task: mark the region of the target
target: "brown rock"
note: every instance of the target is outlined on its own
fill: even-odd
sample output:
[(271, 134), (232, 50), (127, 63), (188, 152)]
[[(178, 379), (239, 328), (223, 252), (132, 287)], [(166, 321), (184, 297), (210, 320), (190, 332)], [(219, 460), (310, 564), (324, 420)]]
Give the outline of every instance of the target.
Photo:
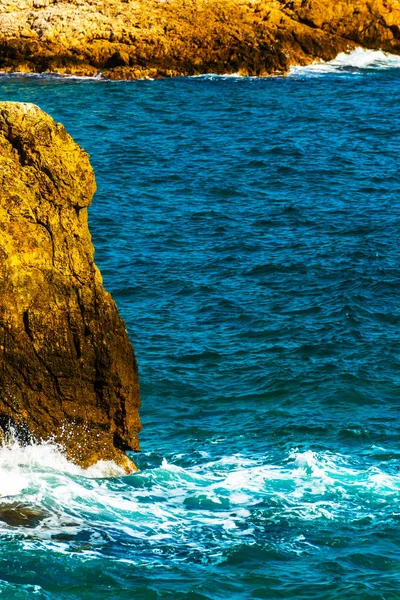
[(140, 427), (138, 408), (140, 403), (136, 360), (123, 322), (109, 293), (104, 290), (100, 273), (94, 262), (94, 251), (88, 227), (87, 210), (95, 190), (94, 175), (86, 153), (76, 145), (65, 129), (33, 104), (0, 102), (0, 426), (4, 433), (12, 426), (22, 440), (52, 440), (64, 446), (70, 459), (85, 467), (101, 460), (114, 460), (129, 472), (136, 469), (123, 451), (139, 449), (138, 434)]
[(18, 5), (12, 0), (0, 0), (0, 70), (10, 71), (29, 67), (33, 72), (51, 71), (89, 75), (100, 72), (112, 79), (160, 77), (206, 73), (235, 73), (262, 76), (277, 73), (285, 73), (292, 64), (308, 64), (317, 59), (330, 60), (340, 52), (352, 49), (358, 45), (400, 54), (400, 4), (398, 0), (138, 0), (131, 2), (124, 0), (19, 0)]

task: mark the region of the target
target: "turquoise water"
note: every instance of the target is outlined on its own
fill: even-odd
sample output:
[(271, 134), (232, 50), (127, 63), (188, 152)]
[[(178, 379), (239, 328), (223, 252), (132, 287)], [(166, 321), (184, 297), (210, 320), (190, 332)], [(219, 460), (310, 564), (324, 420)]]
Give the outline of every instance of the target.
[(142, 390), (142, 453), (134, 457), (141, 470), (139, 475), (114, 477), (106, 464), (85, 472), (67, 462), (58, 449), (46, 445), (21, 448), (13, 442), (0, 451), (0, 596), (9, 599), (138, 599), (215, 600), (228, 598), (394, 600), (400, 599), (400, 333), (399, 257), (400, 197), (400, 72), (398, 59), (367, 53), (329, 65), (294, 70), (288, 78), (254, 79), (206, 77), (156, 81), (114, 82), (1, 77), (0, 99), (34, 102), (64, 123), (70, 133), (90, 153), (99, 188), (89, 215), (98, 264), (126, 322), (139, 361)]

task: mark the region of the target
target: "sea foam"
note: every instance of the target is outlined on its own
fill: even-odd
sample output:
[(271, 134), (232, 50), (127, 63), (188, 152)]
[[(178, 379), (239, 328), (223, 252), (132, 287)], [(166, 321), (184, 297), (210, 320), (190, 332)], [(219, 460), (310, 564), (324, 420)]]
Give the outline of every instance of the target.
[[(333, 521), (347, 523), (349, 519), (373, 519), (379, 512), (383, 503), (391, 502), (392, 511), (399, 512), (400, 475), (365, 465), (349, 456), (323, 451), (293, 449), (277, 460), (267, 455), (251, 457), (237, 454), (186, 467), (175, 464), (173, 455), (159, 465), (131, 476), (109, 477), (118, 473), (107, 463), (84, 470), (68, 461), (59, 448), (51, 444), (40, 444), (22, 447), (14, 440), (0, 449), (0, 532), (18, 536), (23, 533), (26, 543), (63, 553), (76, 549), (84, 538), (86, 551), (94, 558), (98, 557), (117, 540), (123, 544), (134, 544), (142, 562), (153, 565), (165, 559), (162, 548), (169, 547), (169, 560), (201, 561), (205, 563), (222, 563), (231, 549), (241, 542), (251, 546), (259, 536), (258, 529), (287, 523), (289, 527), (285, 552), (297, 554), (310, 549), (306, 539), (307, 523)], [(301, 535), (288, 535), (293, 527), (297, 531), (301, 523)]]
[(342, 52), (334, 59), (328, 62), (317, 61), (310, 65), (306, 66), (293, 66), (290, 70), (289, 76), (297, 76), (310, 75), (318, 76), (333, 73), (345, 73), (351, 72), (355, 73), (366, 70), (395, 69), (400, 68), (400, 56), (395, 55), (378, 50), (371, 50), (359, 47), (348, 53)]

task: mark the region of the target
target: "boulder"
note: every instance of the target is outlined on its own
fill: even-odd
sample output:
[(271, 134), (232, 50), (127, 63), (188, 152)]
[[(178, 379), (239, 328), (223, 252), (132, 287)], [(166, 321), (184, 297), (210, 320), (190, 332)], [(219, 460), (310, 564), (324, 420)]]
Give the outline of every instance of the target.
[(52, 441), (63, 447), (69, 459), (85, 468), (101, 460), (114, 461), (129, 473), (136, 469), (124, 451), (139, 449), (138, 434), (140, 427), (138, 410), (140, 403), (137, 365), (124, 323), (111, 296), (103, 287), (101, 275), (94, 261), (94, 251), (88, 226), (88, 208), (96, 188), (94, 175), (87, 154), (76, 144), (63, 127), (36, 106), (30, 104), (3, 102), (0, 107), (0, 431), (4, 435), (11, 431), (24, 443)]

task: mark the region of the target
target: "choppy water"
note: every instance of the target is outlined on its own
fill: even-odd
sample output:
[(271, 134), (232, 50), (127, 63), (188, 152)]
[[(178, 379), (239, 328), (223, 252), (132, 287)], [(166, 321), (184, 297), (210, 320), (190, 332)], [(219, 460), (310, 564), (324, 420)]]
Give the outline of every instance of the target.
[(290, 77), (265, 80), (215, 77), (141, 82), (109, 82), (7, 77), (0, 79), (1, 99), (35, 102), (65, 124), (72, 136), (91, 153), (99, 188), (90, 215), (97, 262), (126, 322), (140, 365), (143, 402), (142, 454), (134, 458), (142, 470), (137, 476), (111, 478), (112, 465), (98, 465), (87, 473), (68, 463), (56, 449), (46, 445), (22, 449), (12, 442), (0, 451), (0, 594), (6, 599), (233, 599), (258, 598), (393, 600), (400, 599), (400, 345), (399, 241), (400, 209), (400, 60), (361, 50), (330, 63), (292, 70)]

